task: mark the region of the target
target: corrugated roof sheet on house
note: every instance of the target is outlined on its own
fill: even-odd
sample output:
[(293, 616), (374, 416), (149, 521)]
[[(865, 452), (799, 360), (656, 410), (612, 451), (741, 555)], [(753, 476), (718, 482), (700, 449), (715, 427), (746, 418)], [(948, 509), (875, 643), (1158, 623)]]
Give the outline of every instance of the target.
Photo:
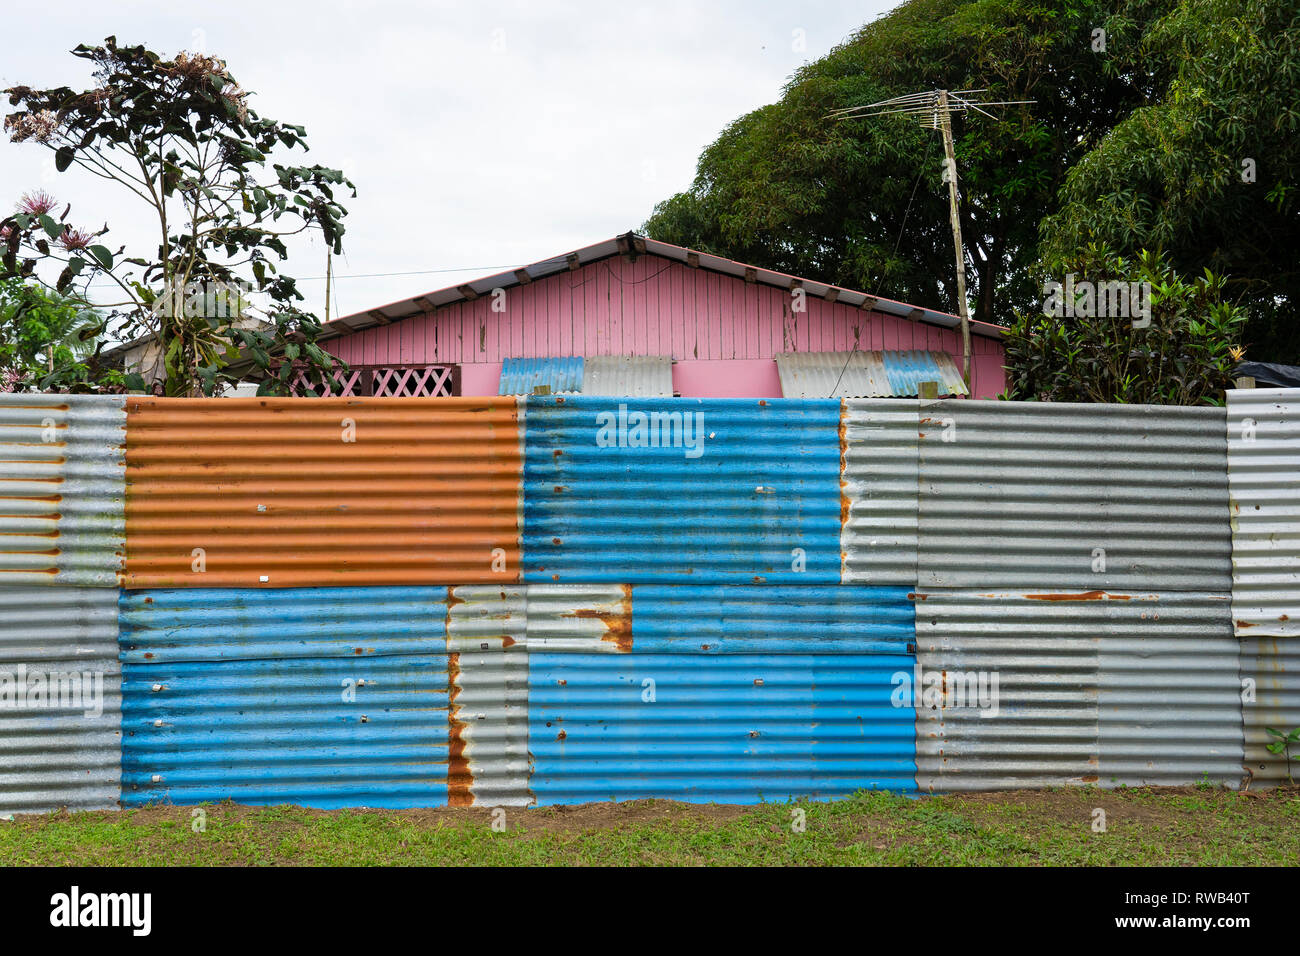
[(582, 392), (584, 377), (584, 359), (580, 356), (548, 358), (509, 358), (503, 361), (498, 394), (504, 396), (533, 394), (535, 388), (545, 386), (551, 394), (576, 394)]
[(0, 512), (0, 586), (66, 585), (116, 587), (121, 570), (124, 547), (124, 494), (125, 396), (104, 396), (0, 393), (0, 496), (6, 503)]
[(658, 397), (673, 397), (672, 360), (669, 356), (592, 356), (585, 359), (585, 370), (582, 394), (595, 396)]
[(572, 357), (506, 359), (503, 363), (499, 389), (500, 395), (531, 395), (537, 386), (546, 386), (551, 394), (577, 394), (619, 397), (669, 397), (673, 396), (672, 359), (664, 356), (578, 356)]
[(784, 398), (837, 398), (917, 397), (920, 382), (938, 382), (940, 395), (967, 395), (968, 390), (951, 356), (945, 352), (916, 350), (882, 351), (859, 350), (835, 352), (785, 352), (776, 357)]

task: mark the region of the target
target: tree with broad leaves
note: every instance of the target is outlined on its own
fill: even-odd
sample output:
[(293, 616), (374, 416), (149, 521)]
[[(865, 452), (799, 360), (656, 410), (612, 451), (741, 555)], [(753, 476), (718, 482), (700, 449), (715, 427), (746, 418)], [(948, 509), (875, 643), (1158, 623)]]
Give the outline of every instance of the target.
[(1072, 277), (1071, 292), (1059, 296), (1061, 306), (1073, 295), (1081, 306), (1086, 282), (1090, 291), (1115, 283), (1145, 287), (1145, 313), (1136, 320), (1127, 307), (1120, 311), (1093, 306), (1088, 309), (1047, 308), (1017, 312), (1005, 338), (1008, 392), (1011, 399), (1067, 402), (1178, 405), (1223, 404), (1223, 390), (1231, 387), (1233, 366), (1245, 355), (1240, 342), (1247, 320), (1246, 310), (1226, 297), (1227, 279), (1208, 270), (1190, 280), (1177, 273), (1161, 253), (1143, 250), (1131, 260), (1102, 245), (1092, 244), (1059, 265)]
[[(259, 116), (249, 105), (249, 98), (221, 59), (183, 52), (168, 60), (140, 45), (122, 46), (111, 36), (100, 46), (78, 46), (72, 53), (94, 65), (94, 85), (89, 89), (13, 87), (5, 91), (16, 110), (5, 117), (4, 128), (14, 142), (33, 142), (52, 150), (59, 172), (75, 167), (131, 192), (157, 222), (158, 246), (147, 256), (110, 248), (109, 227), (85, 230), (68, 221), (71, 210), (44, 193), (26, 194), (15, 212), (0, 222), (0, 276), (41, 282), (68, 299), (100, 312), (106, 329), (122, 338), (156, 335), (165, 371), (164, 393), (175, 396), (209, 395), (255, 370), (264, 378), (258, 394), (287, 394), (301, 376), (314, 385), (328, 381), (338, 363), (316, 345), (321, 323), (295, 304), (303, 299), (293, 278), (279, 271), (274, 263), (287, 259), (286, 237), (316, 230), (336, 253), (341, 252), (345, 210), (334, 197), (336, 188), (356, 189), (339, 169), (272, 162), (272, 152), (307, 147), (305, 129)], [(95, 297), (92, 287), (113, 292)]]

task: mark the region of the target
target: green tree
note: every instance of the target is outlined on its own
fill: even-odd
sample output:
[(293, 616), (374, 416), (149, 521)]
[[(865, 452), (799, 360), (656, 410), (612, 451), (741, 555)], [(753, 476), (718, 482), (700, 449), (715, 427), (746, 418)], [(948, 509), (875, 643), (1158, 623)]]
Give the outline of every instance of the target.
[(1068, 402), (1107, 402), (1188, 405), (1221, 403), (1221, 391), (1230, 386), (1233, 367), (1244, 353), (1239, 344), (1246, 320), (1245, 309), (1225, 299), (1226, 280), (1208, 271), (1190, 281), (1179, 275), (1160, 254), (1144, 251), (1131, 260), (1094, 244), (1063, 264), (1074, 279), (1074, 287), (1092, 292), (1103, 282), (1139, 283), (1145, 304), (1141, 317), (1098, 308), (1096, 296), (1087, 309), (1081, 296), (1075, 299), (1074, 315), (1049, 315), (1038, 309), (1018, 313), (1005, 338), (1009, 396), (1014, 399)]
[[(129, 256), (106, 245), (108, 228), (92, 231), (75, 227), (47, 194), (26, 195), (17, 213), (0, 222), (4, 250), (0, 274), (41, 282), (86, 307), (98, 308), (122, 336), (157, 335), (165, 361), (167, 395), (212, 394), (222, 383), (236, 379), (230, 368), (243, 349), (265, 376), (262, 393), (284, 393), (301, 371), (316, 383), (329, 376), (335, 362), (314, 343), (321, 324), (295, 304), (303, 299), (291, 276), (278, 272), (274, 262), (287, 259), (286, 237), (315, 229), (335, 252), (341, 252), (345, 209), (335, 200), (335, 188), (355, 189), (340, 171), (324, 167), (272, 163), (273, 153), (307, 146), (305, 129), (259, 116), (223, 60), (184, 52), (168, 60), (142, 46), (119, 46), (112, 36), (102, 46), (78, 46), (72, 53), (93, 64), (95, 84), (89, 89), (12, 87), (6, 91), (17, 111), (5, 117), (5, 128), (14, 142), (36, 142), (53, 151), (60, 172), (76, 166), (129, 192), (157, 223), (158, 246)], [(108, 297), (92, 295), (92, 285), (116, 290)]]
[(1040, 299), (1031, 271), (1038, 259), (1038, 217), (1051, 206), (1069, 168), (1099, 142), (1117, 118), (1144, 100), (1146, 78), (1106, 69), (1106, 58), (1092, 48), (1092, 29), (1105, 20), (1113, 5), (1087, 0), (1052, 4), (1035, 0), (912, 0), (863, 28), (825, 57), (796, 71), (780, 101), (739, 118), (703, 152), (692, 188), (661, 203), (643, 228), (653, 237), (936, 308), (956, 311), (955, 282), (939, 133), (911, 119), (893, 116), (838, 122), (825, 119), (831, 110), (930, 89), (984, 89), (984, 100), (1037, 100), (1033, 105), (1000, 109), (998, 121), (979, 115), (955, 120), (961, 198), (960, 209), (975, 318), (994, 322)]
[[(1068, 172), (1058, 209), (1043, 222), (1044, 255), (1050, 265), (1065, 261), (1090, 242), (1104, 243), (1129, 256), (1144, 248), (1160, 248), (1176, 269), (1191, 274), (1207, 269), (1232, 275), (1228, 291), (1250, 311), (1246, 336), (1252, 355), (1266, 361), (1300, 362), (1300, 325), (1293, 317), (1300, 300), (1300, 157), (1300, 12), (1293, 0), (1182, 0), (1163, 4), (1124, 3), (1111, 22), (1135, 35), (1137, 41), (1118, 50), (1115, 68), (1126, 73), (1151, 72), (1157, 81), (1150, 101), (1121, 119), (1098, 145)], [(1130, 24), (1135, 19), (1146, 23), (1144, 30)], [(1163, 15), (1149, 16), (1155, 6)]]

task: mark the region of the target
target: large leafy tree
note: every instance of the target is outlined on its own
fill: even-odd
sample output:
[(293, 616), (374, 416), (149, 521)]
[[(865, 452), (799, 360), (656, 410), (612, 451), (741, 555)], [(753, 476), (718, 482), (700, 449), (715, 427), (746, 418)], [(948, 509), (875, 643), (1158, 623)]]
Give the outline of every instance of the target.
[[(1100, 242), (1130, 256), (1142, 248), (1161, 248), (1174, 268), (1193, 275), (1206, 268), (1230, 275), (1227, 292), (1250, 311), (1246, 340), (1253, 356), (1266, 361), (1300, 362), (1300, 325), (1293, 316), (1300, 300), (1300, 122), (1300, 9), (1293, 0), (1183, 0), (1158, 4), (1149, 1), (1124, 4), (1112, 21), (1137, 37), (1117, 52), (1116, 68), (1133, 75), (1153, 70), (1157, 87), (1145, 104), (1121, 119), (1105, 138), (1068, 173), (1058, 209), (1043, 222), (1044, 254), (1049, 268), (1067, 260), (1088, 243)], [(1129, 25), (1135, 19), (1148, 25), (1141, 31)]]
[[(1037, 258), (1039, 215), (1052, 204), (1069, 168), (1098, 143), (1118, 117), (1143, 101), (1150, 78), (1107, 68), (1107, 52), (1095, 50), (1091, 32), (1105, 21), (1113, 6), (1087, 0), (1048, 3), (1035, 0), (913, 0), (865, 27), (825, 57), (797, 71), (780, 101), (738, 119), (703, 153), (692, 188), (661, 203), (643, 228), (658, 238), (925, 305), (956, 311), (955, 282), (939, 133), (910, 119), (887, 116), (839, 123), (825, 119), (831, 110), (930, 89), (983, 89), (983, 100), (1037, 100), (1033, 105), (999, 109), (997, 121), (979, 115), (955, 120), (963, 229), (975, 318), (997, 322), (1041, 299), (1031, 268)], [(1128, 24), (1135, 31), (1146, 21), (1136, 12)]]
[(273, 162), (274, 155), (307, 146), (304, 128), (259, 116), (223, 60), (184, 52), (168, 60), (142, 46), (120, 46), (112, 36), (101, 46), (78, 46), (73, 53), (93, 64), (95, 84), (87, 89), (14, 87), (6, 91), (15, 110), (3, 124), (14, 142), (35, 142), (53, 151), (58, 171), (76, 167), (131, 193), (157, 226), (157, 247), (145, 250), (112, 249), (108, 228), (79, 229), (48, 195), (28, 195), (15, 213), (0, 222), (1, 275), (43, 282), (73, 301), (102, 310), (106, 330), (126, 339), (147, 334), (158, 336), (166, 372), (165, 392), (172, 395), (211, 394), (250, 358), (265, 377), (261, 391), (282, 394), (301, 373), (317, 383), (331, 373), (332, 359), (315, 344), (320, 322), (297, 306), (302, 299), (293, 278), (276, 269), (287, 256), (286, 237), (314, 229), (339, 253), (346, 210), (335, 199), (336, 188), (356, 190), (338, 169)]

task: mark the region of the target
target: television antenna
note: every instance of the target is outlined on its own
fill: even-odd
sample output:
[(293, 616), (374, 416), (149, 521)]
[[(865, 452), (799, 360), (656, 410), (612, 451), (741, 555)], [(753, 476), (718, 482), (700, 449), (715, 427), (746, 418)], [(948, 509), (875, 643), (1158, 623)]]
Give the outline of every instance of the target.
[(913, 116), (924, 126), (941, 130), (945, 149), (945, 169), (943, 177), (949, 188), (950, 221), (955, 245), (957, 294), (963, 346), (963, 376), (969, 391), (971, 383), (971, 346), (968, 305), (966, 295), (965, 260), (958, 208), (958, 181), (951, 123), (952, 114), (973, 111), (993, 119), (998, 119), (983, 108), (1030, 104), (1033, 100), (979, 102), (970, 98), (988, 89), (950, 91), (941, 89), (904, 95), (862, 106), (837, 109), (828, 114), (830, 119), (845, 120), (890, 115)]

